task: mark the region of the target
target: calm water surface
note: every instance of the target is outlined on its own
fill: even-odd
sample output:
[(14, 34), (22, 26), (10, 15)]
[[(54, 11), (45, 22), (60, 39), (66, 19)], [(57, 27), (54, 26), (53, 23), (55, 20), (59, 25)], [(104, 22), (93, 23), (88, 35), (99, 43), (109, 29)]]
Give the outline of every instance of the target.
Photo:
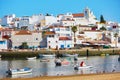
[(6, 72), (10, 66), (13, 69), (27, 67), (29, 67), (33, 69), (32, 73), (21, 75), (17, 75), (11, 76), (12, 78), (27, 77), (25, 78), (29, 77), (44, 76), (49, 76), (62, 75), (66, 75), (81, 74), (87, 74), (91, 73), (104, 72), (102, 71), (108, 72), (112, 72), (114, 68), (115, 72), (120, 72), (120, 62), (118, 62), (118, 55), (113, 55), (115, 56), (100, 56), (88, 57), (88, 58), (84, 60), (79, 60), (78, 63), (81, 63), (79, 62), (83, 61), (88, 65), (90, 65), (94, 67), (90, 69), (81, 70), (77, 71), (75, 71), (73, 66), (74, 66), (73, 62), (73, 58), (65, 58), (68, 59), (70, 62), (70, 64), (66, 66), (64, 66), (56, 67), (54, 62), (54, 58), (50, 59), (50, 62), (40, 62), (40, 59), (34, 60), (10, 60), (12, 61), (8, 60), (1, 60), (0, 63), (0, 78), (10, 77), (10, 76), (7, 75)]

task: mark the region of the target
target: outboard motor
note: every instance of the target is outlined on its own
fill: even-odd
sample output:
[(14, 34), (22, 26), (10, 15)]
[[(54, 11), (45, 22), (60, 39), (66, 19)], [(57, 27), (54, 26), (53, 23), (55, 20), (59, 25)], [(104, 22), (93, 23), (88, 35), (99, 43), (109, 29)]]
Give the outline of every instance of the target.
[(56, 66), (61, 66), (61, 63), (60, 62), (56, 62)]
[(74, 61), (78, 61), (77, 57), (74, 57)]
[(74, 70), (78, 70), (78, 67), (74, 67)]

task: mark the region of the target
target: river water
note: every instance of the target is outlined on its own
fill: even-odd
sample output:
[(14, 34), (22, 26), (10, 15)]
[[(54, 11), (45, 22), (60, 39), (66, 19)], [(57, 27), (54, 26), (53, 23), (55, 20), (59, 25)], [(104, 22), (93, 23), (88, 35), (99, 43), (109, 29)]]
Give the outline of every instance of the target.
[[(66, 66), (64, 66), (56, 67), (54, 62), (54, 58), (52, 58), (51, 57), (50, 62), (40, 62), (40, 59), (32, 60), (1, 60), (0, 63), (0, 78), (4, 78), (9, 77), (16, 78), (23, 77), (27, 78), (31, 77), (44, 76), (56, 76), (67, 75), (82, 74), (98, 73), (107, 72), (105, 73), (109, 72), (113, 72), (111, 71), (115, 70), (115, 72), (120, 72), (120, 62), (118, 60), (118, 55), (114, 55), (110, 56), (98, 56), (88, 57), (88, 58), (83, 60), (81, 59), (77, 62), (80, 63), (82, 61), (83, 61), (88, 65), (90, 65), (94, 67), (90, 69), (81, 70), (77, 71), (74, 70), (73, 58), (68, 57), (64, 59), (66, 59), (70, 61), (70, 64)], [(7, 71), (10, 66), (13, 69), (19, 68), (28, 67), (32, 68), (32, 73), (19, 75), (8, 76), (6, 72)]]

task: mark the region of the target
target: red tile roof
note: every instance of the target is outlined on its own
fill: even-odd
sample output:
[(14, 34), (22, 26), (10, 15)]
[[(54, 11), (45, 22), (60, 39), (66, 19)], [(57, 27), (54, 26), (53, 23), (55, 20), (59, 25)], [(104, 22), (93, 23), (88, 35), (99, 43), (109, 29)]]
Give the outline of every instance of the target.
[(72, 13), (73, 17), (84, 17), (84, 13), (75, 13), (77, 14), (73, 14)]
[(48, 31), (44, 33), (46, 34), (44, 35), (54, 35), (56, 33), (52, 31)]
[(32, 33), (30, 31), (26, 30), (21, 30), (14, 35), (31, 35)]
[(68, 37), (59, 37), (59, 40), (72, 40)]
[(77, 38), (84, 38), (84, 36), (79, 36), (81, 35), (77, 36)]

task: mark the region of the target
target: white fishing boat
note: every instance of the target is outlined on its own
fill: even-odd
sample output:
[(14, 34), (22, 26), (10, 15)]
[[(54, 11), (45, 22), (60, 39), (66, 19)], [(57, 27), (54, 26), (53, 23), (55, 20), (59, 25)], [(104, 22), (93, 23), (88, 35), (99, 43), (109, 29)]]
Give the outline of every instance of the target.
[(78, 54), (63, 54), (64, 57), (78, 57)]
[(93, 66), (85, 65), (87, 66), (75, 66), (74, 69), (75, 70), (87, 69), (93, 68)]
[(32, 72), (32, 69), (27, 67), (20, 69), (11, 69), (6, 72), (10, 75), (23, 74)]
[(19, 78), (19, 77), (23, 78), (27, 76), (32, 76), (32, 75), (31, 71), (30, 73), (22, 74), (20, 74), (8, 75), (12, 78)]
[(27, 57), (27, 60), (36, 60), (37, 57)]
[(76, 59), (80, 60), (84, 60), (88, 58), (86, 57), (79, 57)]
[(46, 57), (51, 58), (55, 57), (55, 54), (39, 54), (39, 57)]

